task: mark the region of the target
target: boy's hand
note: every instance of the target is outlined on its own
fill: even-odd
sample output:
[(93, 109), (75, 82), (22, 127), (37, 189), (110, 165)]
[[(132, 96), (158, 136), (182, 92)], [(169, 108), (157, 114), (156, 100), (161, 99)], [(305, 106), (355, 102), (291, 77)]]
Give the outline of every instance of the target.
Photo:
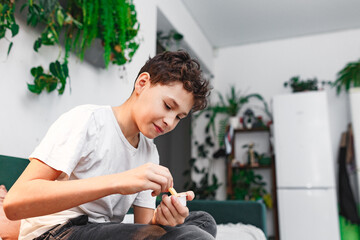
[[(171, 196), (163, 195), (162, 197), (162, 201), (155, 210), (154, 215), (152, 220), (152, 224), (157, 224), (167, 226), (176, 226), (176, 225), (184, 223), (185, 219), (189, 214), (189, 209), (185, 206), (182, 205), (179, 201), (176, 196)], [(189, 191), (187, 192), (186, 193), (188, 202), (194, 199), (194, 195), (193, 191)]]
[(124, 195), (137, 193), (141, 191), (148, 190), (153, 190), (152, 195), (155, 196), (159, 195), (162, 192), (167, 192), (169, 187), (173, 186), (173, 179), (171, 174), (168, 168), (152, 163), (147, 163), (138, 167), (118, 174), (121, 178), (117, 182), (118, 192)]

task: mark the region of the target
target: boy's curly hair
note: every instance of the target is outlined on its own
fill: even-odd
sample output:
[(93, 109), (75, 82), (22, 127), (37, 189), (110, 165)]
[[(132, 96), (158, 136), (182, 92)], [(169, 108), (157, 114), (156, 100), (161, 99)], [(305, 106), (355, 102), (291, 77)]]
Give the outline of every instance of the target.
[(194, 105), (191, 111), (196, 111), (204, 109), (207, 105), (207, 98), (210, 93), (209, 81), (203, 78), (199, 62), (196, 60), (191, 58), (189, 54), (182, 50), (172, 52), (166, 51), (157, 55), (146, 62), (139, 72), (138, 76), (144, 72), (148, 72), (150, 75), (150, 81), (152, 85), (157, 84), (166, 85), (176, 81), (179, 81), (183, 83), (184, 89), (192, 93), (194, 97)]

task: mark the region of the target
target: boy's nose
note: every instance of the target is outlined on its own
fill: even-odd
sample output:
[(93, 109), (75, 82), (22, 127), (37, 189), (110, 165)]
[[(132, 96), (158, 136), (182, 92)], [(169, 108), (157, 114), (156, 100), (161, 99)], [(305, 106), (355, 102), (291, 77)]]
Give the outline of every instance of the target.
[(166, 126), (165, 132), (169, 132), (167, 131), (172, 130), (175, 126), (176, 122), (175, 120), (176, 118), (169, 116), (170, 117), (166, 117), (164, 118), (164, 122)]

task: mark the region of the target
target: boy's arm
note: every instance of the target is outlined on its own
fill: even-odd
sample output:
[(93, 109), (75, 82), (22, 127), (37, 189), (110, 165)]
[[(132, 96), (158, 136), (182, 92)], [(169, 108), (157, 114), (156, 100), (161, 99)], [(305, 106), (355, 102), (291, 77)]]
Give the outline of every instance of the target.
[(151, 221), (153, 217), (154, 213), (154, 209), (142, 207), (137, 206), (133, 205), (134, 215), (134, 223), (145, 224), (151, 224)]
[(10, 220), (14, 220), (44, 215), (50, 214), (71, 208), (113, 194), (119, 193), (124, 195), (138, 192), (149, 189), (153, 190), (153, 195), (157, 195), (161, 192), (165, 192), (172, 184), (172, 178), (170, 173), (167, 168), (154, 164), (149, 163), (134, 169), (120, 173), (78, 180), (60, 181), (53, 181), (62, 173), (54, 169), (39, 160), (33, 159), (25, 170), (7, 194), (5, 198), (3, 207), (6, 214)]

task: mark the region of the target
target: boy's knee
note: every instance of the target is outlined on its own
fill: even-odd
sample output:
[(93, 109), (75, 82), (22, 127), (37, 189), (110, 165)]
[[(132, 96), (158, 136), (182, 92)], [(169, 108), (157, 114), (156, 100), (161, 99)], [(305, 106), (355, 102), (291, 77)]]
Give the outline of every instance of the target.
[(189, 240), (187, 239), (196, 240), (214, 240), (215, 238), (214, 236), (202, 229), (197, 226), (193, 225), (184, 225), (186, 226), (176, 227), (171, 231), (170, 231), (160, 239), (163, 240)]
[(202, 229), (198, 227), (191, 225), (190, 226), (186, 226), (184, 230), (185, 230), (186, 234), (186, 238), (183, 239), (197, 239), (210, 240), (214, 240), (216, 235), (216, 230), (214, 235), (204, 229)]
[(195, 211), (190, 213), (188, 217), (185, 222), (185, 225), (195, 225), (199, 228), (209, 233), (213, 236), (215, 237), (217, 232), (217, 228), (215, 219), (208, 213), (203, 211)]

